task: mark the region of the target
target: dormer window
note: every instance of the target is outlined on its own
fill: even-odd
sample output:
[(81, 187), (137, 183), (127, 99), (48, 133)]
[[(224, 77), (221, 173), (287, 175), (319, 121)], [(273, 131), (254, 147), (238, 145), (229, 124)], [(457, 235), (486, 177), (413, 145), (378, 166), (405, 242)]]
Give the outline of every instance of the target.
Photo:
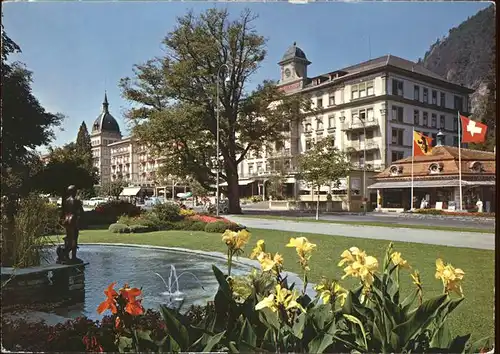
[(484, 171), (484, 169), (482, 163), (478, 161), (474, 161), (469, 164), (469, 168), (472, 172), (476, 173), (480, 173)]
[(389, 170), (390, 176), (398, 176), (402, 174), (403, 170), (403, 166), (397, 165), (392, 165)]
[(440, 162), (441, 163), (434, 163), (430, 164), (429, 169), (429, 173), (432, 174), (438, 174), (442, 172), (444, 164)]

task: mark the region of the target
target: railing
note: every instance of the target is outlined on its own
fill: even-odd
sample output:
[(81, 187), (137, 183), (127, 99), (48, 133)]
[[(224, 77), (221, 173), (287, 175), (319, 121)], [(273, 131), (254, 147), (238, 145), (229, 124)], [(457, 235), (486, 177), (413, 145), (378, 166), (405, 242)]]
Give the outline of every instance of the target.
[(366, 119), (362, 121), (360, 119), (356, 119), (353, 121), (345, 121), (342, 128), (343, 130), (354, 129), (358, 129), (369, 128), (377, 126), (379, 126), (379, 122), (378, 119), (368, 120)]
[[(385, 167), (385, 165), (383, 164), (373, 164), (368, 161), (366, 164), (366, 170), (369, 171), (382, 171)], [(364, 168), (364, 164), (357, 162), (353, 162), (355, 163), (351, 163), (352, 168), (354, 169), (358, 169), (363, 170)]]
[(363, 141), (346, 141), (345, 143), (345, 147), (347, 148), (351, 148), (355, 150), (364, 150), (365, 148), (368, 150), (373, 149), (377, 149), (381, 148), (379, 142), (372, 140), (367, 140)]

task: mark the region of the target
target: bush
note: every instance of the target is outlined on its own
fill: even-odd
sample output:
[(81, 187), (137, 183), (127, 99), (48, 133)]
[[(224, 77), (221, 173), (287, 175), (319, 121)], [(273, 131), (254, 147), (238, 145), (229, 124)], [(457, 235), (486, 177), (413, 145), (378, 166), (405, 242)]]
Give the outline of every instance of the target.
[(169, 203), (166, 203), (162, 204), (158, 204), (154, 206), (153, 211), (156, 214), (160, 221), (165, 222), (173, 222), (181, 220), (183, 218), (180, 214), (180, 208), (177, 204)]
[(156, 230), (152, 230), (149, 226), (141, 225), (133, 225), (129, 226), (130, 233), (144, 233), (154, 231)]
[(181, 209), (180, 211), (180, 215), (185, 217), (186, 216), (192, 216), (196, 214), (196, 212), (190, 209)]
[(251, 200), (253, 203), (262, 202), (263, 200), (262, 196), (254, 196), (250, 198), (252, 199)]
[(444, 211), (443, 210), (433, 209), (417, 209), (416, 211), (415, 209), (415, 213), (429, 215), (443, 215), (444, 213)]
[(137, 216), (141, 214), (141, 209), (133, 204), (129, 202), (121, 200), (114, 200), (98, 205), (95, 210), (97, 213), (105, 215), (114, 218), (114, 223), (120, 216), (124, 215), (132, 217)]
[(194, 221), (191, 227), (192, 232), (193, 231), (204, 231), (207, 224), (207, 223), (200, 221)]
[(124, 224), (115, 223), (110, 225), (108, 230), (113, 233), (130, 233), (131, 231), (130, 227)]
[(205, 229), (204, 231), (210, 233), (223, 233), (227, 230), (236, 231), (241, 228), (236, 224), (234, 223), (228, 223), (221, 221), (216, 221), (218, 222), (208, 223), (206, 224)]
[(172, 223), (175, 230), (192, 230), (192, 227), (195, 222), (194, 220), (188, 219), (183, 219), (183, 220)]

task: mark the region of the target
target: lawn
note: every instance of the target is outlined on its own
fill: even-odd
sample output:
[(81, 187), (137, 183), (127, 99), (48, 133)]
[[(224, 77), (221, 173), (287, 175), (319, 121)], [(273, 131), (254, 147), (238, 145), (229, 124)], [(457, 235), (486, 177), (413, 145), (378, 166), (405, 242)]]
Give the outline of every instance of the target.
[[(465, 276), (463, 287), (466, 299), (450, 317), (453, 334), (472, 333), (475, 340), (489, 335), (494, 336), (494, 251), (450, 247), (398, 242), (394, 246), (412, 266), (421, 272), (425, 295), (430, 296), (439, 294), (442, 290), (442, 283), (434, 278), (435, 261), (438, 257), (464, 270)], [(250, 244), (246, 246), (244, 257), (248, 256), (258, 239), (265, 239), (267, 251), (279, 252), (284, 256), (286, 269), (296, 273), (300, 271), (294, 249), (286, 248), (286, 244), (291, 237), (305, 236), (318, 246), (311, 259), (310, 281), (316, 282), (323, 276), (340, 279), (343, 273), (341, 268), (337, 266), (342, 251), (353, 246), (363, 249), (370, 255), (376, 256), (381, 264), (388, 242), (385, 241), (324, 235), (257, 229), (252, 229)], [(113, 243), (144, 244), (223, 252), (226, 250), (219, 234), (188, 231), (164, 231), (140, 234), (113, 234), (106, 230), (86, 230), (81, 232), (79, 243)], [(412, 286), (410, 276), (401, 275), (403, 288), (408, 290)], [(346, 286), (355, 282), (346, 280), (342, 283)]]
[[(317, 220), (305, 217), (293, 217), (270, 215), (242, 215), (237, 217), (246, 218), (268, 219), (279, 220), (287, 220), (301, 222), (329, 223), (334, 224), (344, 224), (354, 226), (364, 226), (387, 227), (396, 227), (393, 223), (376, 222), (376, 221), (371, 222), (357, 221), (328, 220)], [(397, 228), (422, 229), (426, 230), (455, 231), (481, 233), (495, 233), (495, 229), (494, 226), (490, 228), (475, 228), (453, 227), (431, 225), (397, 224)]]

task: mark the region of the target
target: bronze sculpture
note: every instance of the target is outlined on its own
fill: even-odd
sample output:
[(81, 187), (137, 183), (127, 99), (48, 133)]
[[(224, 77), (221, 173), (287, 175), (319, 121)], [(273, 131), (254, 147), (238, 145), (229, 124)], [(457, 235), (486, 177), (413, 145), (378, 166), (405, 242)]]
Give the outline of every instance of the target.
[[(83, 261), (77, 258), (77, 254), (79, 230), (79, 223), (80, 219), (83, 215), (83, 204), (76, 196), (77, 191), (76, 186), (72, 185), (67, 188), (67, 198), (64, 198), (62, 202), (62, 215), (61, 213), (62, 223), (66, 232), (66, 236), (63, 238), (64, 242), (64, 246), (59, 246), (57, 249), (57, 263), (65, 264), (72, 263), (82, 263)], [(71, 259), (68, 257), (71, 251)]]

